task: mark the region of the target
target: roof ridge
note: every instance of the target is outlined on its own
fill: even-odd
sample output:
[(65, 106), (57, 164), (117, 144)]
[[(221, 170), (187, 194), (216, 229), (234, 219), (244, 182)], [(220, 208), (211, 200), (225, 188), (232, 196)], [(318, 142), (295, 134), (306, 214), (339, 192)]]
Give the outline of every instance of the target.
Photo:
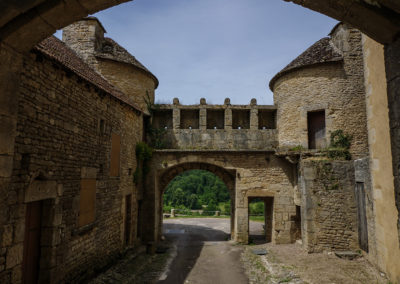
[(111, 38), (109, 37), (104, 37), (104, 40), (109, 43), (113, 46), (113, 51), (109, 52), (102, 50), (95, 52), (95, 56), (100, 58), (113, 60), (115, 61), (124, 63), (132, 65), (135, 67), (140, 69), (148, 74), (152, 77), (156, 84), (156, 89), (159, 84), (159, 82), (156, 76), (150, 71), (133, 55), (125, 48), (123, 47)]
[(51, 59), (56, 61), (66, 68), (85, 80), (94, 85), (111, 96), (141, 112), (142, 111), (138, 105), (134, 102), (123, 92), (118, 88), (110, 83), (100, 74), (88, 65), (75, 51), (68, 47), (65, 43), (54, 36), (52, 36), (35, 45), (34, 49)]
[(298, 69), (303, 67), (310, 66), (317, 64), (321, 64), (329, 62), (335, 62), (343, 60), (343, 56), (341, 52), (333, 45), (331, 37), (325, 37), (317, 41), (292, 61), (284, 68), (280, 71), (270, 80), (269, 87), (273, 92), (273, 87), (276, 81), (282, 76), (290, 72)]

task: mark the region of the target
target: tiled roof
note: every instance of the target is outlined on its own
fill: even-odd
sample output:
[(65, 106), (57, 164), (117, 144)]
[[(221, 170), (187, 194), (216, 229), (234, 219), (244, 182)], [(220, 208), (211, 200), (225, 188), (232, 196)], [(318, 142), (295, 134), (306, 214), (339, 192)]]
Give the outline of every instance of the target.
[(98, 88), (114, 97), (120, 101), (134, 108), (139, 111), (141, 111), (140, 107), (124, 93), (110, 83), (94, 70), (86, 63), (71, 49), (63, 42), (53, 36), (51, 36), (38, 44), (35, 48), (44, 55), (56, 61), (80, 77), (96, 86)]
[(125, 49), (116, 42), (110, 38), (104, 38), (103, 46), (101, 50), (97, 51), (95, 55), (100, 58), (108, 59), (132, 65), (140, 69), (148, 74), (152, 77), (155, 82), (157, 88), (159, 82), (156, 76), (150, 72), (147, 68)]
[(291, 71), (307, 66), (329, 62), (343, 61), (343, 56), (339, 52), (335, 50), (331, 42), (331, 38), (327, 37), (318, 41), (310, 47), (282, 70), (274, 76), (271, 80), (269, 85), (271, 90), (273, 90), (274, 85), (278, 78)]

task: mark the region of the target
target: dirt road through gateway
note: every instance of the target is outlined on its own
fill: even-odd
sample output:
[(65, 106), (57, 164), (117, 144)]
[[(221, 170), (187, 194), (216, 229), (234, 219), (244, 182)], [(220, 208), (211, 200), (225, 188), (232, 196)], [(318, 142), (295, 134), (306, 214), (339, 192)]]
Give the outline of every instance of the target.
[(248, 283), (248, 279), (242, 266), (240, 259), (240, 255), (243, 249), (242, 247), (234, 244), (234, 242), (229, 241), (229, 221), (222, 219), (204, 218), (206, 219), (188, 219), (170, 219), (164, 220), (164, 234), (167, 239), (174, 240), (176, 251), (176, 256), (160, 279), (158, 283), (171, 284), (187, 283), (194, 284), (222, 284), (226, 283), (235, 284), (243, 284)]

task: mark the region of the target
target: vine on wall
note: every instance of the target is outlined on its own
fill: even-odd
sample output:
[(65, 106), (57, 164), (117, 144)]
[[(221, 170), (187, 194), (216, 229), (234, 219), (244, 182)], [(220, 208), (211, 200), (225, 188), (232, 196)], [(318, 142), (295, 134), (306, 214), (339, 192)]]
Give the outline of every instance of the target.
[(328, 158), (335, 160), (351, 160), (351, 155), (349, 151), (353, 137), (342, 130), (336, 130), (331, 133), (330, 144), (330, 145), (325, 151)]
[(150, 172), (150, 161), (152, 157), (153, 151), (153, 149), (148, 145), (144, 142), (139, 142), (136, 146), (136, 152), (137, 166), (133, 176), (134, 183), (137, 185), (142, 184), (145, 179), (146, 175)]
[[(145, 129), (148, 139), (147, 139), (150, 146), (156, 149), (164, 149), (166, 148), (168, 144), (166, 138), (166, 134), (167, 130), (163, 128), (154, 128), (152, 125), (151, 121), (146, 126), (145, 124)], [(148, 112), (150, 115), (152, 120), (155, 111), (160, 109), (160, 105), (158, 104), (154, 104), (151, 99), (147, 91), (146, 92), (145, 102), (147, 107)]]

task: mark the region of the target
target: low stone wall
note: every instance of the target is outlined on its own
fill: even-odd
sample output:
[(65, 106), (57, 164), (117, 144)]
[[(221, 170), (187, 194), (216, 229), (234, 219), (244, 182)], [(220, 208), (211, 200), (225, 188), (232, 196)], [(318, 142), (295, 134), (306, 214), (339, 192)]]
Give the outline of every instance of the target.
[(310, 252), (321, 252), (325, 250), (353, 250), (358, 249), (357, 236), (357, 211), (354, 193), (355, 180), (354, 173), (354, 165), (353, 161), (302, 160), (300, 163), (301, 176), (300, 181), (300, 189), (302, 193), (302, 214), (303, 222), (302, 235), (304, 247)]
[(186, 129), (178, 129), (176, 130), (168, 130), (165, 137), (168, 144), (168, 148), (175, 149), (210, 149), (214, 150), (235, 149), (239, 150), (250, 149), (256, 150), (267, 149), (272, 149), (278, 146), (277, 137), (277, 129), (253, 130), (242, 129), (222, 130), (217, 129), (215, 130), (202, 130), (194, 129), (190, 130)]

